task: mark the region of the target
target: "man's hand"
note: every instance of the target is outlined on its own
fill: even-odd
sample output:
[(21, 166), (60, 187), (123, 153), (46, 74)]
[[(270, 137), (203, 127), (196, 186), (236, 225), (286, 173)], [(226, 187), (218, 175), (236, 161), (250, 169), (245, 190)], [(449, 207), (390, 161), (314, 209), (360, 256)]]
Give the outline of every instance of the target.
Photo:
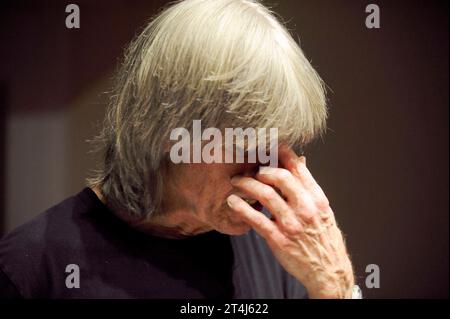
[(333, 212), (325, 195), (307, 168), (305, 157), (298, 157), (290, 148), (280, 148), (279, 154), (280, 162), (284, 168), (263, 167), (255, 178), (235, 176), (232, 180), (233, 186), (257, 200), (272, 213), (272, 220), (251, 207), (248, 203), (236, 195), (229, 195), (228, 200), (229, 206), (248, 224), (264, 237), (275, 256), (284, 268), (306, 287), (310, 298), (351, 298), (354, 281), (352, 266), (348, 256), (342, 234), (337, 226)]

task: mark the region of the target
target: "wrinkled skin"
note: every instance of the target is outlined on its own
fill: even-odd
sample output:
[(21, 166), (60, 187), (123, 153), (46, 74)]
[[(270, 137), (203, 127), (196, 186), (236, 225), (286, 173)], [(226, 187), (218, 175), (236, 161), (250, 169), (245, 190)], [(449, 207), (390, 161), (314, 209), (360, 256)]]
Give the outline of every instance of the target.
[[(219, 163), (207, 164), (176, 164), (170, 163), (165, 174), (164, 197), (160, 213), (150, 218), (137, 221), (127, 221), (133, 226), (141, 230), (169, 237), (178, 237), (189, 236), (214, 230), (231, 235), (243, 234), (252, 228), (263, 237), (282, 266), (305, 286), (310, 298), (350, 298), (354, 282), (354, 277), (351, 263), (347, 253), (342, 234), (337, 225), (334, 214), (324, 193), (307, 168), (305, 157), (298, 157), (290, 148), (280, 146), (279, 153), (280, 168), (263, 167), (259, 170), (259, 165), (254, 163), (236, 164)], [(248, 203), (243, 198), (256, 200), (270, 211), (272, 218), (267, 217)], [(117, 214), (126, 220), (126, 214)]]
[(342, 234), (337, 226), (334, 215), (327, 198), (321, 188), (316, 182), (306, 166), (306, 157), (299, 157), (291, 150), (284, 148), (279, 153), (281, 163), (284, 168), (278, 168), (264, 167), (256, 174), (256, 178), (235, 176), (231, 182), (235, 187), (261, 202), (272, 214), (272, 220), (254, 210), (251, 206), (236, 195), (230, 195), (227, 201), (235, 213), (256, 230), (266, 241), (277, 259), (286, 270), (305, 285), (311, 298), (351, 298), (352, 289), (354, 282), (352, 266), (346, 250)]

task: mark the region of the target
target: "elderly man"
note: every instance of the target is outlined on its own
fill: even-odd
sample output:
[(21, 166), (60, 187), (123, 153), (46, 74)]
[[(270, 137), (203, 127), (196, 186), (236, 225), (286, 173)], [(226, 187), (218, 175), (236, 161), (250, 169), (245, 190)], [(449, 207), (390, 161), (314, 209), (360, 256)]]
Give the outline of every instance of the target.
[[(305, 145), (324, 130), (327, 113), (323, 83), (288, 32), (263, 5), (249, 0), (187, 0), (176, 3), (155, 17), (130, 46), (117, 79), (115, 92), (106, 116), (103, 129), (97, 140), (104, 159), (86, 189), (50, 209), (6, 236), (0, 241), (0, 294), (8, 297), (45, 298), (354, 298), (354, 276), (343, 238), (325, 195), (308, 170), (305, 156), (298, 157), (293, 149)], [(236, 134), (229, 140), (225, 130), (230, 129), (250, 129), (263, 128), (276, 134)], [(195, 120), (206, 128), (197, 144), (183, 143), (186, 133), (195, 135)], [(180, 159), (176, 144), (182, 142), (185, 153)], [(268, 150), (274, 162), (262, 161)], [(240, 146), (245, 146), (245, 151), (233, 153)]]

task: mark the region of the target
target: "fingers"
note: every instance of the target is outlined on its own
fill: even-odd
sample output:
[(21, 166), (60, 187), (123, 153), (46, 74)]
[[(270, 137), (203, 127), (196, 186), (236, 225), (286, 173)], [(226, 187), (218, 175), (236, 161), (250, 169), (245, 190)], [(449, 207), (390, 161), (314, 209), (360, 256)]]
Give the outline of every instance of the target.
[(283, 167), (287, 169), (292, 172), (296, 170), (301, 158), (304, 158), (304, 156), (297, 156), (295, 152), (290, 148), (283, 145), (279, 147), (278, 154), (279, 160)]
[(232, 185), (257, 200), (272, 213), (280, 227), (289, 235), (293, 236), (301, 232), (302, 226), (292, 210), (286, 202), (274, 189), (274, 188), (250, 177), (236, 177), (231, 180)]
[[(280, 147), (280, 159), (285, 168), (261, 167), (255, 178), (237, 176), (232, 179), (231, 184), (248, 195), (257, 200), (271, 212), (283, 232), (292, 237), (296, 236), (303, 231), (307, 231), (313, 234), (321, 234), (334, 225), (334, 216), (326, 196), (309, 171), (306, 166), (306, 157), (298, 157), (291, 149), (284, 147)], [(282, 196), (277, 192), (274, 188), (281, 190)]]
[(279, 230), (274, 222), (269, 219), (265, 215), (254, 209), (246, 202), (243, 199), (236, 195), (230, 195), (227, 199), (228, 205), (249, 225), (259, 234), (268, 241), (273, 242), (279, 242), (280, 240), (284, 240), (283, 235)]
[(258, 180), (266, 184), (274, 186), (281, 190), (283, 194), (287, 199), (288, 204), (292, 207), (295, 214), (303, 221), (310, 224), (314, 222), (317, 217), (317, 208), (315, 204), (314, 198), (306, 188), (302, 184), (297, 177), (294, 177), (291, 172), (286, 169), (282, 168), (262, 167), (256, 176)]
[(293, 202), (295, 205), (300, 194), (303, 190), (303, 188), (299, 189), (300, 185), (296, 178), (287, 169), (270, 167), (268, 166), (261, 166), (255, 178), (263, 183), (277, 187), (286, 198), (287, 198), (288, 202)]
[(321, 187), (317, 183), (309, 170), (306, 165), (306, 159), (304, 156), (298, 157), (293, 150), (284, 146), (279, 148), (279, 155), (280, 163), (295, 176), (300, 180), (303, 187), (311, 194), (318, 209), (328, 213), (329, 209), (329, 202), (326, 196)]

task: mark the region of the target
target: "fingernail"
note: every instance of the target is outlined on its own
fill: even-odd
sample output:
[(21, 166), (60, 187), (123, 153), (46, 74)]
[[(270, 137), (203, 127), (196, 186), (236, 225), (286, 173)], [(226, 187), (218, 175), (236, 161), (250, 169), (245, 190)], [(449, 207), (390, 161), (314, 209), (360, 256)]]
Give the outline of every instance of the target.
[(258, 174), (270, 174), (274, 172), (274, 168), (269, 166), (260, 166), (258, 170)]
[(235, 195), (233, 194), (227, 197), (227, 204), (231, 207), (233, 207), (234, 204), (236, 204), (236, 202), (238, 199), (239, 198)]

